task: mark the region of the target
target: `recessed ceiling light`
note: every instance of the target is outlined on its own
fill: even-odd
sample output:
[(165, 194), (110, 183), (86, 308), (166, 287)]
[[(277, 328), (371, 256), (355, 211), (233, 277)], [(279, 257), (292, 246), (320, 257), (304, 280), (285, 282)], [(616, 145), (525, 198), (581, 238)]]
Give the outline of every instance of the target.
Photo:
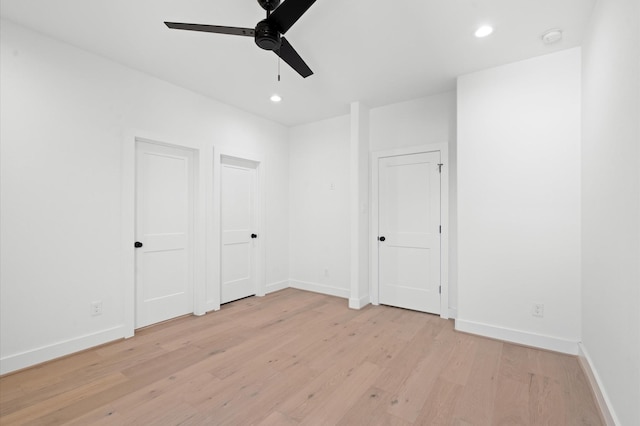
[(561, 30), (559, 29), (552, 29), (547, 31), (542, 35), (542, 37), (543, 43), (548, 45), (551, 44), (556, 43), (562, 40), (563, 35)]
[(493, 28), (490, 26), (486, 25), (480, 27), (476, 30), (475, 35), (477, 38), (481, 38), (485, 37), (489, 35), (493, 32)]
[(275, 94), (271, 96), (270, 99), (272, 102), (277, 103), (281, 101), (282, 100), (281, 96)]

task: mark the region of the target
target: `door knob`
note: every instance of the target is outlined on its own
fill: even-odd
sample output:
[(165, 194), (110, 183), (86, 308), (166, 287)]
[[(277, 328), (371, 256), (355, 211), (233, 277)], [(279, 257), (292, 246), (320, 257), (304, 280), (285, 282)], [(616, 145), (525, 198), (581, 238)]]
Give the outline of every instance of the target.
[(379, 241), (383, 242), (387, 239), (383, 236), (382, 236), (378, 238), (379, 240)]
[(258, 238), (257, 237), (257, 234), (251, 234), (251, 238), (254, 239)]
[(141, 242), (136, 241), (134, 244), (135, 249), (136, 248), (140, 248), (143, 247), (143, 243)]

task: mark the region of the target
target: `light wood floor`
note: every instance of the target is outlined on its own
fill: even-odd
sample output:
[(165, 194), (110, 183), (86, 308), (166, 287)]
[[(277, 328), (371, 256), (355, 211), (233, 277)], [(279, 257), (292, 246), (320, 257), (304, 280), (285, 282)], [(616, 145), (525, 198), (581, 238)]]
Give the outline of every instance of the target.
[(585, 376), (574, 357), (528, 348), (455, 332), (452, 322), (430, 315), (383, 306), (369, 306), (360, 311), (348, 310), (346, 300), (290, 289), (261, 298), (249, 298), (223, 306), (221, 311), (201, 317), (185, 317), (139, 331), (134, 338), (104, 346), (0, 378), (0, 424), (151, 425), (293, 425), (298, 424), (369, 425), (602, 425)]

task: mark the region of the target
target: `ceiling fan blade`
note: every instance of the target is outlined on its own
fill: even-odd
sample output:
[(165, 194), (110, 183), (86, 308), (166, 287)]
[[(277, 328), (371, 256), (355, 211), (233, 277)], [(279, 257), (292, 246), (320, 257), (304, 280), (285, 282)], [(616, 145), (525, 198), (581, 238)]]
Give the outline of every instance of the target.
[(313, 72), (295, 50), (283, 36), (281, 39), (281, 45), (279, 49), (274, 51), (277, 55), (289, 65), (304, 78), (305, 78), (313, 74)]
[(186, 30), (203, 32), (224, 34), (254, 37), (254, 29), (248, 28), (231, 27), (210, 25), (194, 24), (187, 23), (165, 22), (166, 26), (172, 29)]
[(317, 0), (285, 0), (282, 4), (275, 9), (270, 15), (268, 19), (277, 24), (282, 34), (286, 33), (295, 23), (309, 8)]

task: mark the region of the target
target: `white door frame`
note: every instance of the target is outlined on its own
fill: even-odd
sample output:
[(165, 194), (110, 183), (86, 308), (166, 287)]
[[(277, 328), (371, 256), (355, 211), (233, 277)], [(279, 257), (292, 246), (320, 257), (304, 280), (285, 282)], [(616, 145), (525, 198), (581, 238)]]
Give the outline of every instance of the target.
[(379, 201), (378, 193), (379, 189), (379, 161), (382, 158), (431, 152), (440, 152), (442, 166), (441, 171), (440, 191), (441, 221), (442, 229), (440, 246), (441, 250), (440, 265), (441, 269), (440, 280), (441, 289), (440, 306), (440, 318), (449, 319), (449, 253), (449, 246), (448, 242), (449, 230), (448, 206), (449, 202), (449, 187), (448, 170), (449, 160), (447, 143), (439, 143), (419, 146), (372, 152), (371, 157), (371, 195), (370, 214), (371, 219), (370, 238), (371, 242), (370, 251), (371, 255), (370, 262), (371, 267), (370, 274), (371, 278), (370, 285), (371, 302), (375, 305), (379, 305), (379, 274), (378, 255), (379, 245), (377, 240), (379, 225), (378, 205)]
[(206, 305), (206, 311), (219, 310), (221, 299), (222, 266), (221, 201), (221, 169), (222, 157), (229, 157), (237, 159), (250, 161), (256, 164), (256, 201), (257, 227), (256, 234), (258, 234), (256, 256), (256, 296), (264, 296), (266, 292), (266, 252), (265, 185), (265, 164), (261, 156), (251, 153), (225, 148), (214, 148), (213, 165), (213, 228), (211, 246), (211, 275), (213, 279), (213, 291), (208, 294)]
[(207, 169), (204, 165), (205, 160), (200, 151), (200, 144), (194, 142), (184, 141), (176, 137), (168, 138), (137, 130), (130, 130), (125, 132), (122, 145), (121, 198), (122, 207), (121, 222), (122, 278), (125, 290), (124, 299), (124, 318), (125, 338), (133, 337), (135, 330), (136, 289), (135, 278), (135, 257), (134, 244), (135, 240), (136, 200), (135, 188), (136, 182), (136, 142), (141, 141), (166, 146), (192, 150), (194, 155), (194, 207), (193, 228), (194, 232), (193, 245), (193, 300), (194, 315), (202, 315), (206, 312), (205, 308), (206, 280), (206, 240), (205, 187)]

